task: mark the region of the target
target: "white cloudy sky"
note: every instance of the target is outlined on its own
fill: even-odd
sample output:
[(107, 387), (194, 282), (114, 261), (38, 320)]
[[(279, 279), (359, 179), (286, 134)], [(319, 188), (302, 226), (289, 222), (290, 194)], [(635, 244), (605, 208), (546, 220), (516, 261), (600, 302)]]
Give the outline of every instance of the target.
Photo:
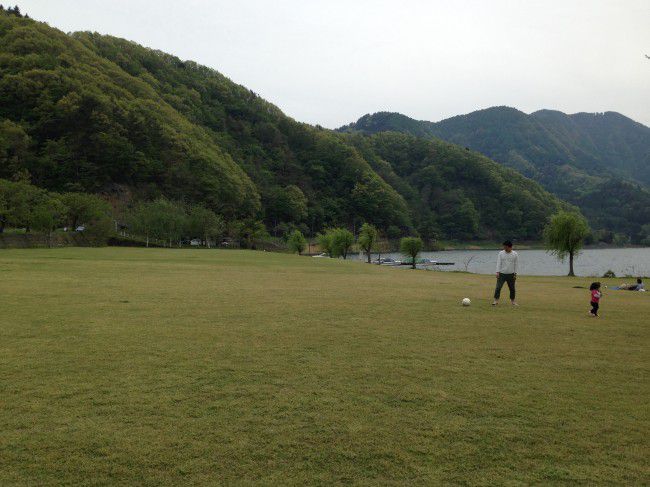
[(495, 105), (511, 105), (527, 112), (547, 107), (567, 112), (616, 110), (650, 126), (650, 60), (643, 56), (650, 53), (650, 0), (391, 0), (10, 0), (33, 17), (65, 31), (88, 30), (115, 35), (213, 67), (279, 106), (295, 119), (332, 128), (353, 121), (365, 113), (384, 110), (401, 112), (416, 118), (436, 121), (447, 117)]

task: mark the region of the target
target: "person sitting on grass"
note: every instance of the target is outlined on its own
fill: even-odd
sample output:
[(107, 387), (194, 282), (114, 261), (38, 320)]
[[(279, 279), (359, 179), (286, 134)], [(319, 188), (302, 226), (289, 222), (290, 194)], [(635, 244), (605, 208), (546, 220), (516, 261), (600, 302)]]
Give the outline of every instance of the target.
[(517, 252), (513, 251), (513, 245), (511, 241), (507, 240), (503, 244), (503, 250), (498, 255), (496, 272), (497, 282), (494, 294), (494, 300), (492, 304), (494, 306), (498, 305), (503, 284), (507, 283), (510, 293), (510, 299), (513, 306), (518, 306), (515, 300), (516, 293), (515, 288), (515, 283), (517, 275), (518, 265), (518, 256)]
[(590, 317), (598, 317), (599, 303), (602, 293), (600, 292), (601, 282), (594, 282), (590, 285), (591, 299), (590, 303), (592, 308), (589, 312)]
[(636, 284), (629, 284), (624, 283), (619, 286), (610, 288), (613, 290), (623, 290), (638, 291), (645, 290), (644, 284), (641, 278), (638, 278)]
[(626, 287), (627, 290), (634, 291), (638, 291), (643, 290), (645, 289), (644, 284), (641, 278), (637, 278), (637, 283), (634, 285), (630, 285)]

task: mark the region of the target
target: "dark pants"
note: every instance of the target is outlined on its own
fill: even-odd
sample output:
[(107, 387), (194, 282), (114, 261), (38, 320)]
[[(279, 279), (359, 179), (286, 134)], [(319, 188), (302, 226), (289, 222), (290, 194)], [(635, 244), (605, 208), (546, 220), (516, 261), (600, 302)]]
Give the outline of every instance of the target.
[(497, 279), (497, 282), (494, 294), (494, 299), (497, 300), (500, 298), (501, 289), (504, 283), (507, 283), (510, 293), (510, 299), (513, 300), (515, 299), (515, 283), (516, 279), (514, 274), (508, 274), (500, 273)]
[(591, 304), (592, 308), (590, 311), (591, 314), (595, 316), (598, 316), (599, 303), (597, 302), (593, 302), (593, 301), (589, 304)]

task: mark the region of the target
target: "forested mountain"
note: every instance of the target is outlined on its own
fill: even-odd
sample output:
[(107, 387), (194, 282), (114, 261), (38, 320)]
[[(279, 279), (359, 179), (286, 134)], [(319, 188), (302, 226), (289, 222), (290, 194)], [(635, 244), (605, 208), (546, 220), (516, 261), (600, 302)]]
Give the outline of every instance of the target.
[[(391, 135), (368, 137), (340, 133), (296, 122), (248, 89), (234, 83), (212, 69), (117, 38), (84, 32), (67, 35), (40, 22), (0, 12), (0, 179), (29, 178), (34, 185), (54, 191), (83, 191), (106, 195), (114, 204), (129, 205), (161, 196), (207, 206), (229, 220), (262, 219), (271, 232), (284, 233), (295, 226), (310, 234), (332, 225), (356, 226), (365, 220), (394, 233), (420, 232), (424, 237), (457, 238), (498, 238), (505, 235), (521, 238), (538, 238), (546, 218), (564, 204), (533, 182), (483, 156), (448, 143)], [(499, 218), (497, 199), (507, 194), (513, 218)]]
[(395, 131), (420, 136), (434, 136), (478, 151), (529, 176), (544, 179), (547, 184), (562, 184), (552, 179), (562, 173), (562, 166), (569, 166), (588, 177), (605, 178), (614, 175), (650, 186), (650, 129), (616, 112), (608, 112), (601, 114), (580, 113), (568, 115), (558, 111), (541, 110), (528, 115), (516, 109), (507, 107), (493, 107), (437, 122), (419, 121), (398, 113), (381, 112), (361, 117), (358, 121), (340, 129), (376, 133), (382, 131)]
[(448, 237), (464, 240), (487, 234), (494, 238), (508, 234), (521, 238), (529, 238), (540, 234), (549, 214), (567, 206), (551, 196), (536, 183), (512, 170), (500, 166), (487, 157), (441, 140), (422, 138), (404, 134), (386, 132), (369, 136), (350, 134), (350, 140), (383, 178), (399, 191), (413, 210), (415, 224), (422, 235), (428, 237), (441, 233)]
[[(627, 235), (633, 240), (641, 240), (644, 235), (641, 227), (650, 221), (650, 128), (614, 112), (599, 114), (580, 113), (569, 115), (556, 111), (542, 110), (528, 115), (515, 109), (506, 107), (495, 107), (437, 122), (417, 121), (401, 114), (384, 112), (363, 116), (358, 121), (338, 130), (372, 134), (384, 131), (393, 131), (428, 137), (436, 137), (477, 151), (539, 182), (548, 190), (581, 208), (594, 227)], [(593, 204), (602, 193), (604, 199), (600, 205)]]

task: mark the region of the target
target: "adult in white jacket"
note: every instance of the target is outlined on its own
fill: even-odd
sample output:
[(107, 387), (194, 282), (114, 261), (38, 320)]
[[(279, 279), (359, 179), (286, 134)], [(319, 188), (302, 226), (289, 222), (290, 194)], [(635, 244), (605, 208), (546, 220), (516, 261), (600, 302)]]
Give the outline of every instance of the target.
[(494, 306), (498, 305), (503, 284), (507, 283), (510, 293), (510, 299), (513, 306), (518, 306), (515, 300), (516, 294), (515, 285), (518, 268), (518, 254), (513, 249), (513, 243), (508, 240), (503, 243), (503, 250), (498, 253), (496, 272), (497, 282), (494, 294), (494, 300), (492, 304)]

